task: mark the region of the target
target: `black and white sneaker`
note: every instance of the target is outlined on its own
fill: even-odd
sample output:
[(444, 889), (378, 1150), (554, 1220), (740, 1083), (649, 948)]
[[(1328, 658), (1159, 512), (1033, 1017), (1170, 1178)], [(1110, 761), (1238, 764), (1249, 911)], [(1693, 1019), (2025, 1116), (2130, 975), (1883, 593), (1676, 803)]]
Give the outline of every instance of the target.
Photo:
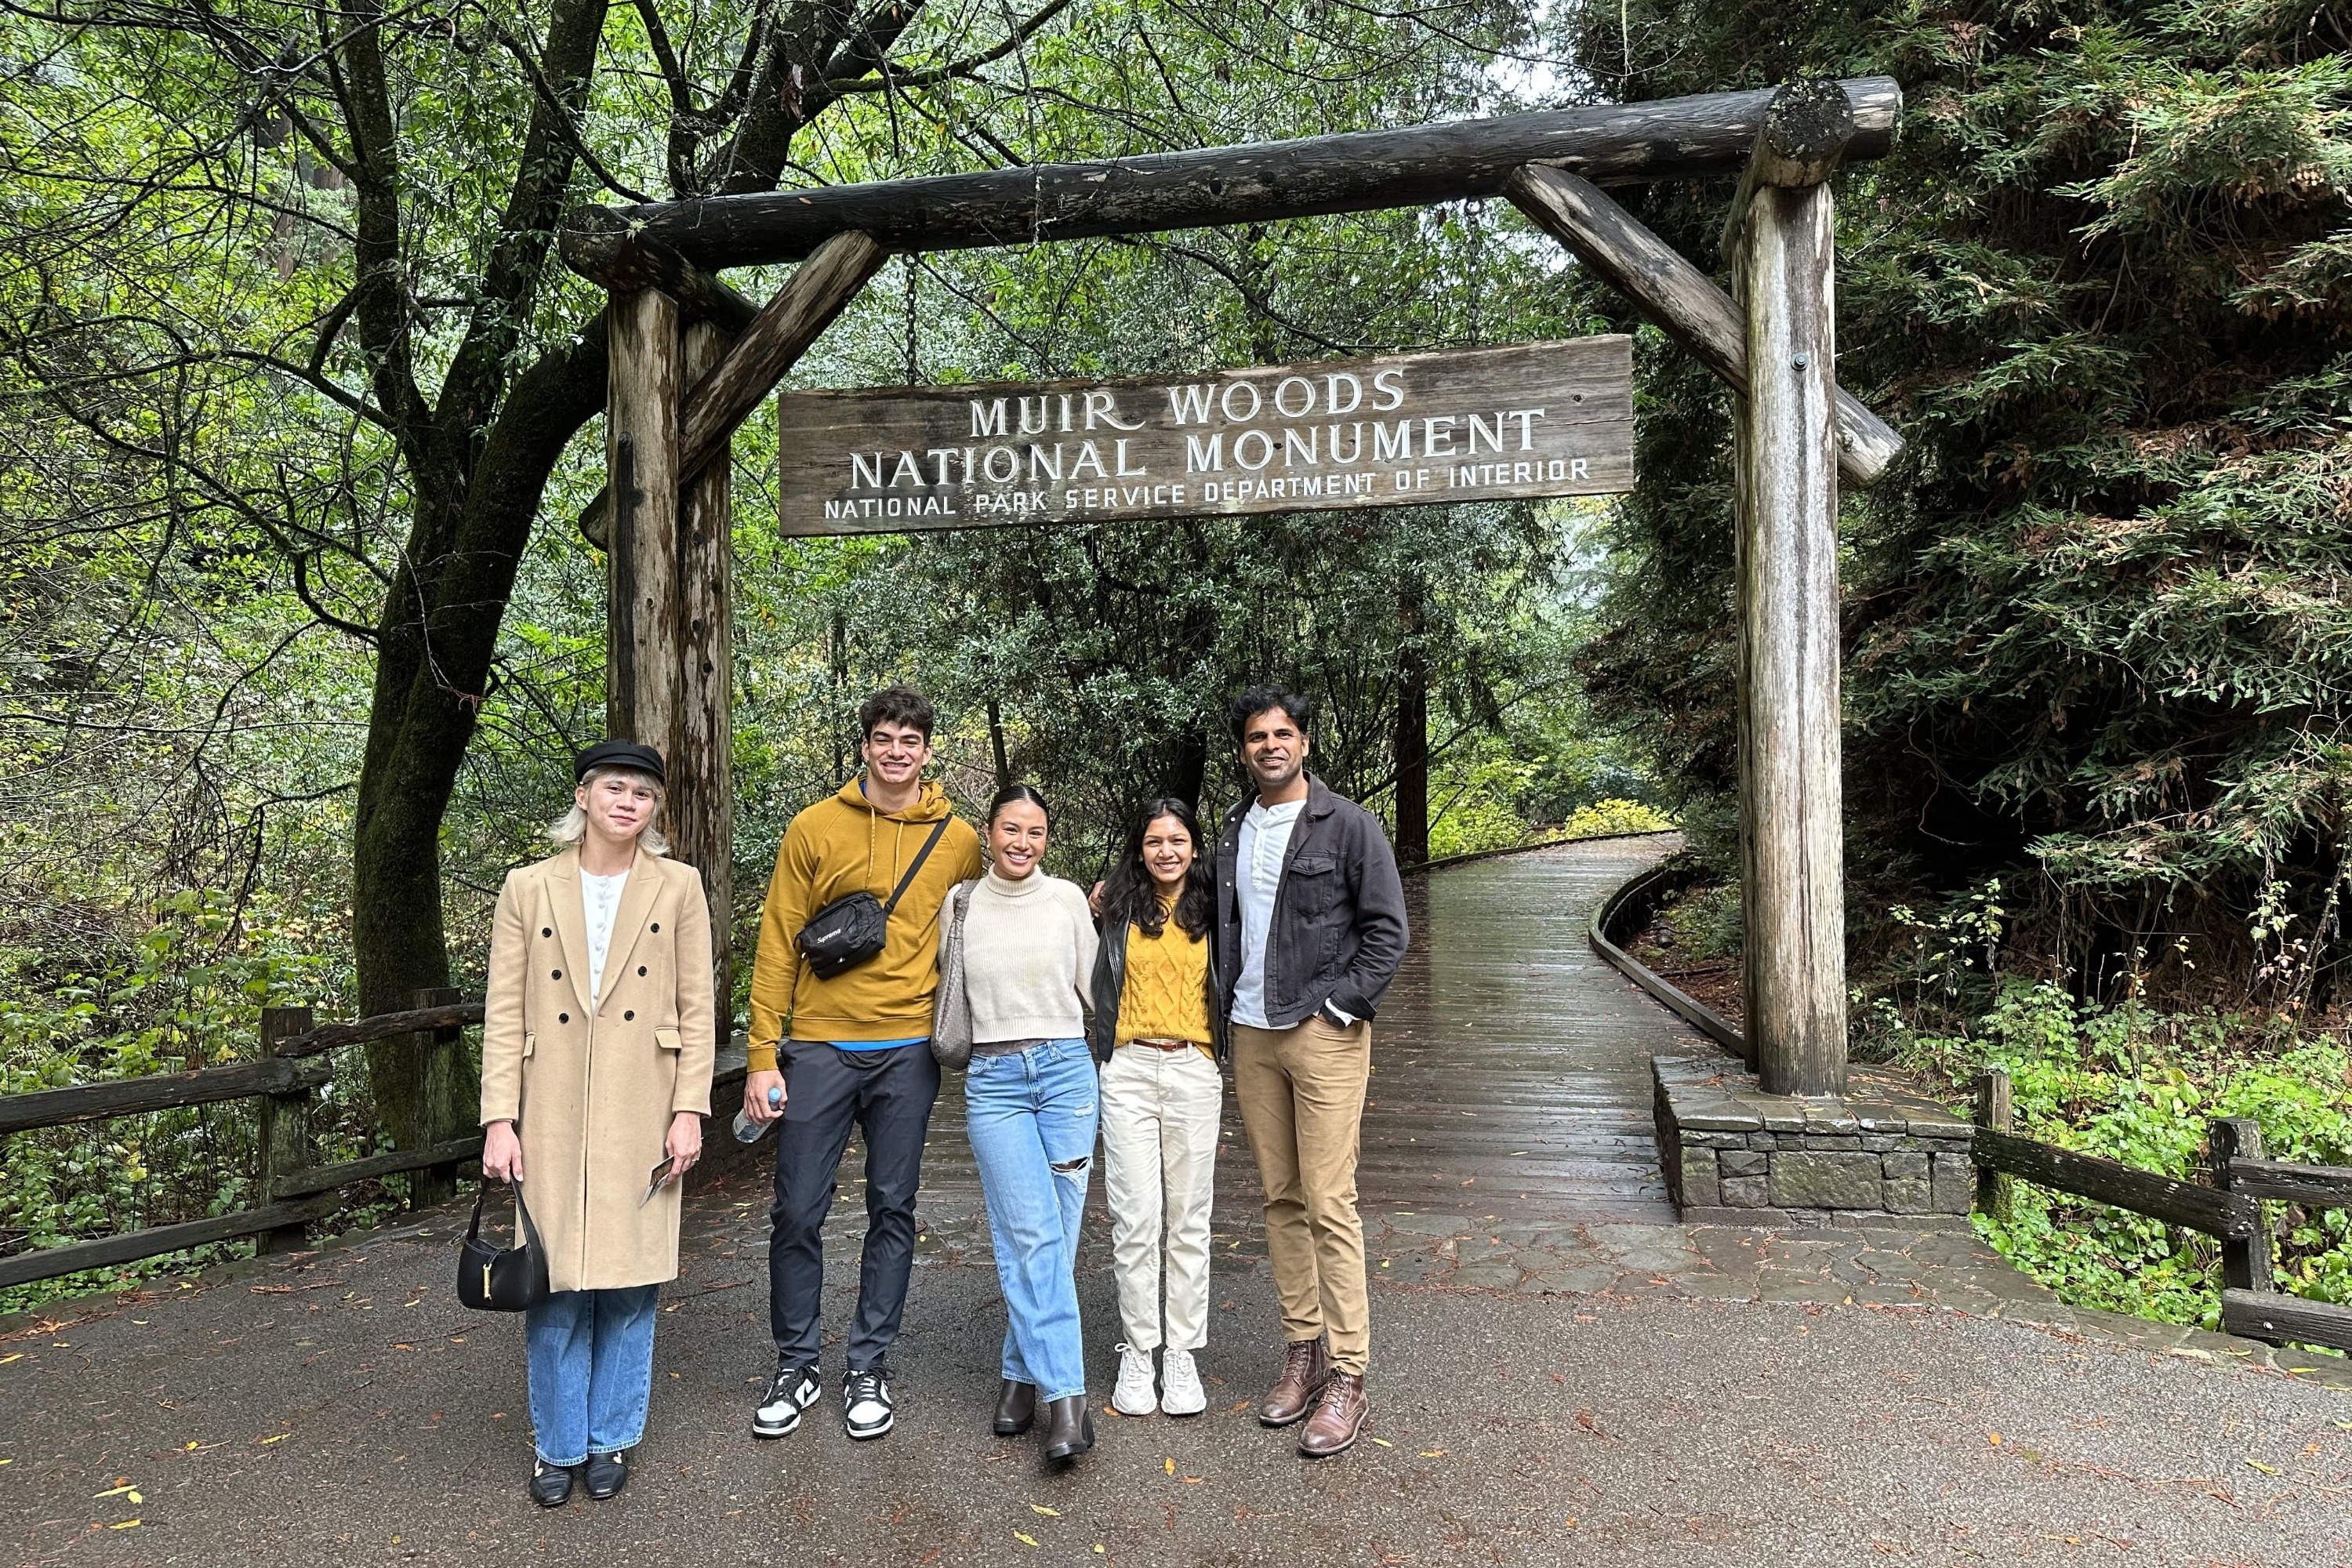
[(851, 1439), (864, 1440), (879, 1438), (892, 1428), (894, 1415), (887, 1372), (879, 1368), (850, 1372), (844, 1380), (844, 1430)]
[(822, 1393), (815, 1367), (780, 1365), (753, 1415), (752, 1429), (755, 1436), (763, 1438), (780, 1437), (792, 1432), (800, 1423), (803, 1412), (818, 1400)]

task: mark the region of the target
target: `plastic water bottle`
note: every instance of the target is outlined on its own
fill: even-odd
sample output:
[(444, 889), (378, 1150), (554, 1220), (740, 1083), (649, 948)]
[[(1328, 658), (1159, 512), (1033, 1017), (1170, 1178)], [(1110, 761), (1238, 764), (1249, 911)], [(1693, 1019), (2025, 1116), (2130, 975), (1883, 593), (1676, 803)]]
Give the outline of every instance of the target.
[[(753, 1121), (747, 1110), (739, 1111), (733, 1121), (733, 1135), (740, 1143), (749, 1145), (757, 1142), (772, 1123)], [(782, 1104), (784, 1091), (781, 1086), (771, 1086), (768, 1091), (768, 1104), (772, 1110)]]

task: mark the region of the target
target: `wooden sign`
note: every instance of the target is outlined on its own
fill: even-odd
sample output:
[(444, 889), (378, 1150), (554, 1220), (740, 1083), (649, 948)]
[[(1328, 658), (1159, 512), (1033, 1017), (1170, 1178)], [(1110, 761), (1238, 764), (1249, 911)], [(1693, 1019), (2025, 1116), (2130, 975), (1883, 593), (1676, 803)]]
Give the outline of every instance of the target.
[(1489, 348), (1225, 370), (1182, 377), (787, 393), (779, 397), (782, 533), (796, 536), (1510, 500), (1628, 491), (1633, 480), (1630, 338), (1610, 335)]

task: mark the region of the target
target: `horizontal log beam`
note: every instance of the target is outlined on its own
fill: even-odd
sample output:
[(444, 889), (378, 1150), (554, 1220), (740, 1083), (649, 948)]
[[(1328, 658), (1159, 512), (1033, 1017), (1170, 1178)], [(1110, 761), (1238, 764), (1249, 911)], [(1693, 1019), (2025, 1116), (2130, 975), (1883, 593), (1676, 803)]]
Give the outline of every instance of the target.
[(480, 1158), (484, 1139), (477, 1134), (418, 1149), (392, 1152), (355, 1161), (298, 1170), (276, 1180), (268, 1196), (278, 1200), (333, 1190), (362, 1182), (439, 1165), (457, 1164)]
[(278, 1058), (169, 1074), (127, 1079), (0, 1098), (0, 1134), (242, 1099), (257, 1095), (285, 1093), (322, 1084), (331, 1076), (329, 1064), (294, 1061)]
[[(1498, 195), (1510, 171), (1532, 162), (1568, 168), (1604, 183), (1735, 174), (1748, 163), (1775, 91), (1767, 89), (1113, 159), (573, 212), (565, 220), (562, 255), (572, 269), (605, 287), (646, 287), (648, 247), (664, 247), (710, 270), (802, 258), (835, 234), (861, 230), (890, 251), (941, 250), (1242, 224)], [(1843, 153), (1848, 160), (1880, 156), (1891, 146), (1902, 96), (1897, 83), (1883, 76), (1843, 82), (1855, 131)]]
[(286, 1038), (278, 1044), (277, 1054), (280, 1058), (315, 1056), (345, 1047), (404, 1035), (429, 1032), (446, 1028), (479, 1026), (484, 1021), (484, 1004), (478, 1000), (372, 1016), (350, 1023), (326, 1025)]
[(2227, 1171), (2230, 1189), (2252, 1198), (2288, 1202), (2310, 1207), (2352, 1207), (2352, 1168), (2316, 1166), (2259, 1159), (2238, 1158), (2228, 1161)]
[(89, 1269), (113, 1266), (309, 1222), (332, 1212), (340, 1200), (332, 1194), (322, 1194), (294, 1202), (280, 1203), (197, 1221), (146, 1229), (97, 1240), (22, 1253), (0, 1260), (0, 1289)]
[[(1591, 269), (1641, 306), (1646, 315), (1742, 397), (1749, 391), (1745, 324), (1738, 308), (1727, 292), (1588, 179), (1538, 164), (1513, 171), (1504, 192), (1531, 221), (1559, 240)], [(1903, 449), (1903, 437), (1842, 387), (1835, 401), (1841, 476), (1865, 488), (1879, 478)]]
[(2177, 1180), (2011, 1134), (1979, 1127), (1973, 1135), (1972, 1151), (1976, 1163), (2073, 1194), (2135, 1212), (2168, 1224), (2226, 1238), (2241, 1238), (2254, 1234), (2260, 1224), (2259, 1205), (2245, 1195)]
[(2279, 1293), (2229, 1289), (2222, 1293), (2221, 1327), (2226, 1333), (2280, 1343), (2295, 1342), (2352, 1352), (2352, 1308)]

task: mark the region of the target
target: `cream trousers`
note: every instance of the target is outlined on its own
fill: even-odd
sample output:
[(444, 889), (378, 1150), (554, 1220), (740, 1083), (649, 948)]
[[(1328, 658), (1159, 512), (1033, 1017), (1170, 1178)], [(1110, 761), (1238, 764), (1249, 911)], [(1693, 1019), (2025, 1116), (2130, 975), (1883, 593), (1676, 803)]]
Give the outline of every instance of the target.
[[(1126, 1344), (1145, 1352), (1162, 1345), (1191, 1352), (1205, 1345), (1210, 1281), (1211, 1210), (1223, 1086), (1220, 1071), (1200, 1050), (1119, 1046), (1101, 1071), (1099, 1084), (1106, 1195), (1113, 1224), (1114, 1270)], [(1162, 1250), (1165, 1254), (1165, 1332), (1161, 1312)]]

